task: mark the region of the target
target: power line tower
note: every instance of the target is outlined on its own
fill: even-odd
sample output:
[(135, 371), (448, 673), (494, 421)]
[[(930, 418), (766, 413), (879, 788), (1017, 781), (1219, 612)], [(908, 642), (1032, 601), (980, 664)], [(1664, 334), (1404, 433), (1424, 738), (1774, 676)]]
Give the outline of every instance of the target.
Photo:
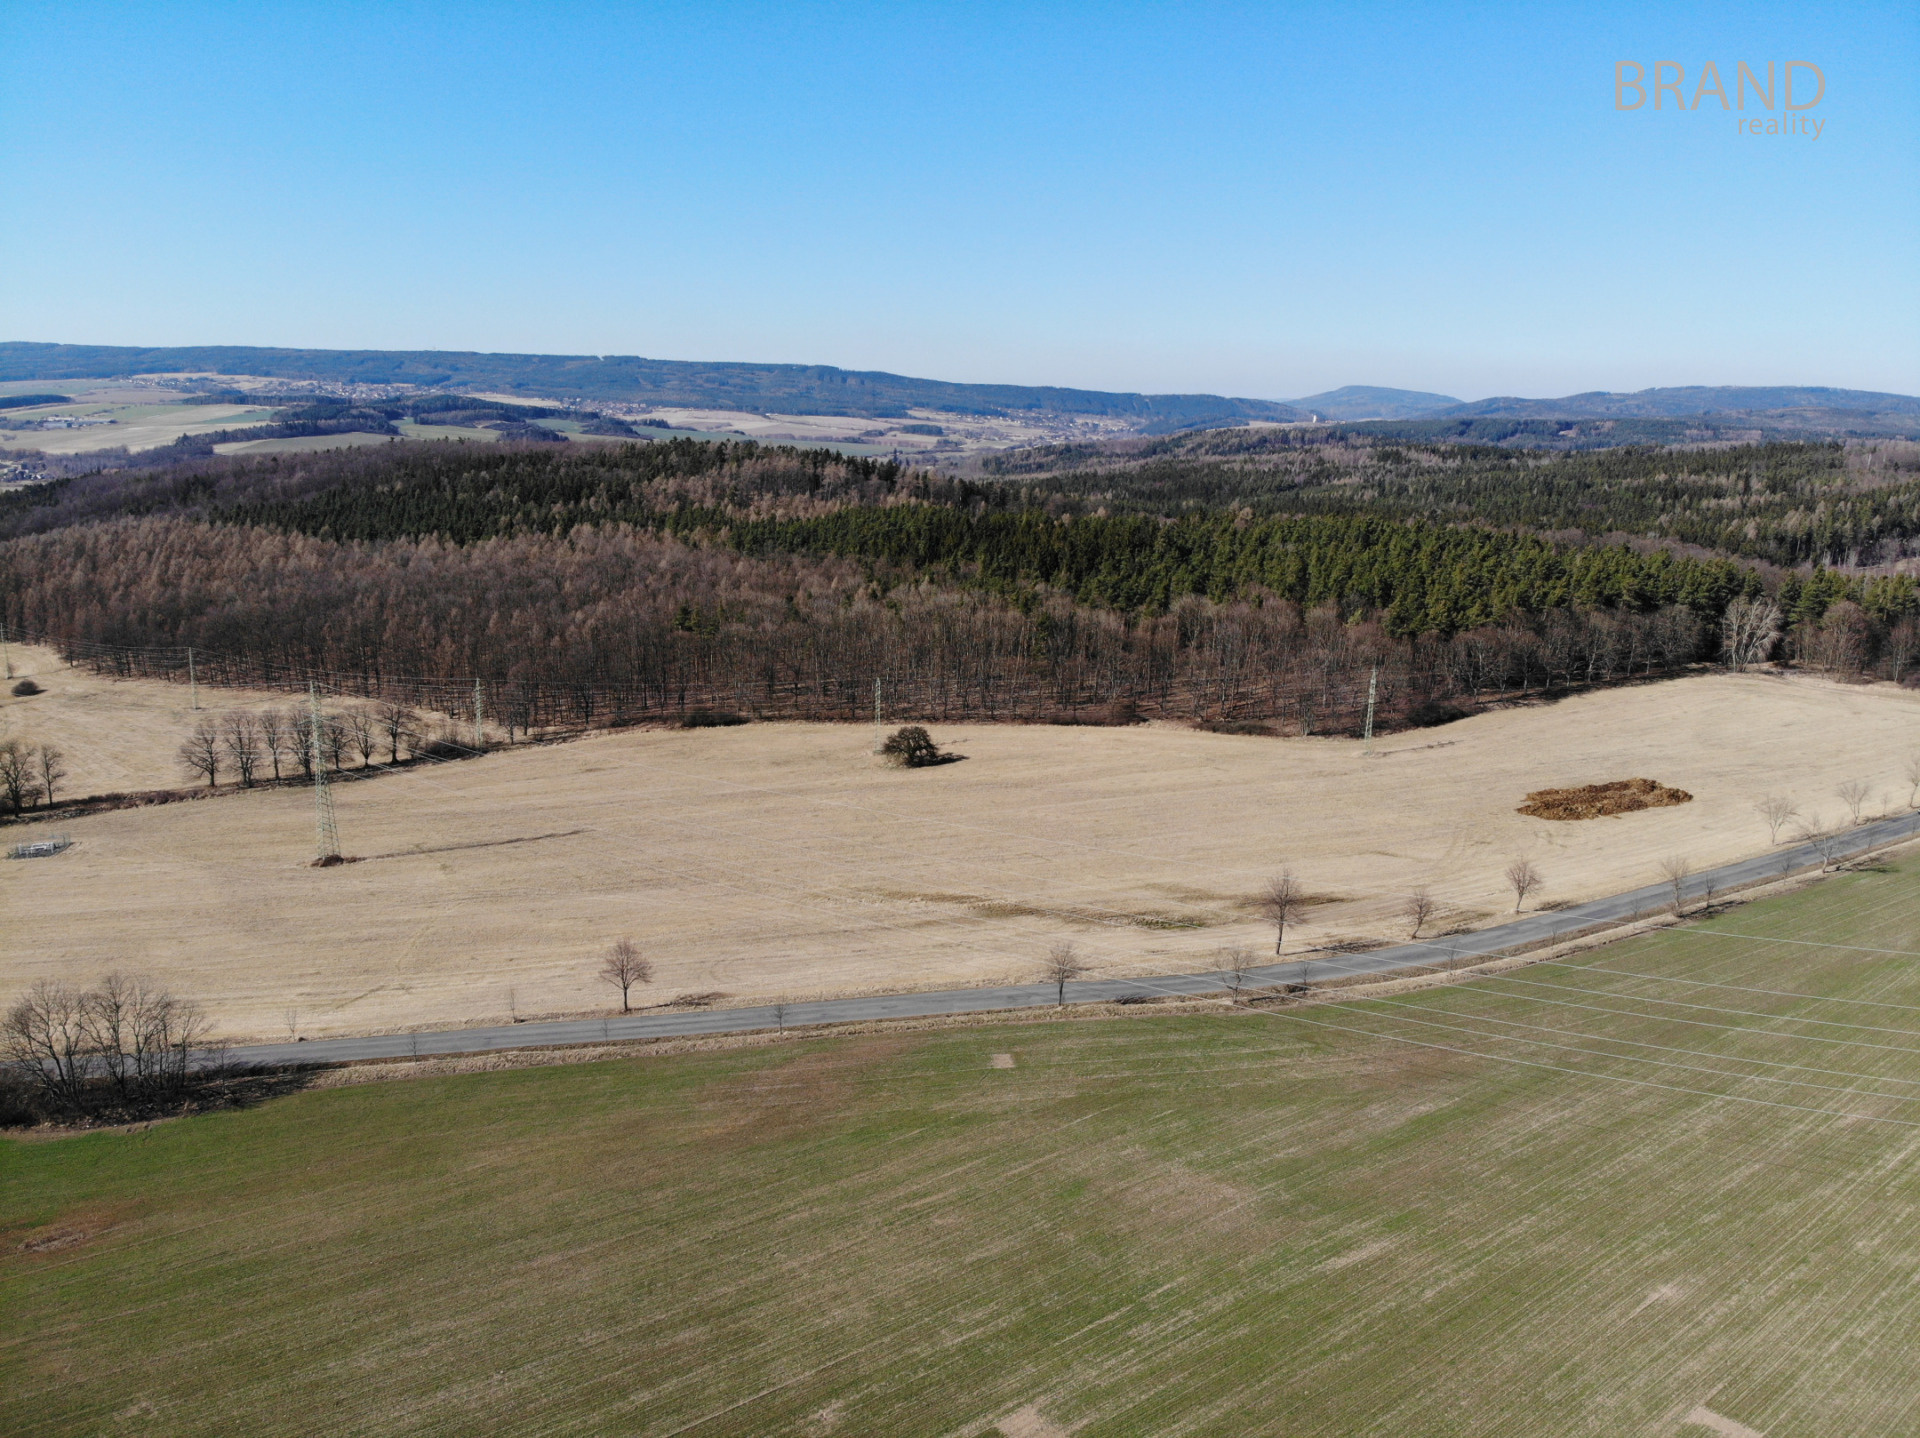
[(473, 746), (476, 751), (484, 750), (483, 715), (483, 693), (481, 680), (476, 677), (473, 702), (474, 722), (474, 735)]
[(874, 682), (874, 703), (875, 753), (882, 753), (884, 746), (884, 740), (882, 714), (882, 679), (877, 673)]
[(1370, 755), (1372, 743), (1379, 671), (1379, 665), (1374, 664), (1370, 676), (1364, 727), (1364, 743), (1363, 752)]
[(316, 864), (324, 865), (341, 857), (327, 771), (327, 758), (323, 726), (316, 685), (310, 681), (309, 739), (316, 808)]

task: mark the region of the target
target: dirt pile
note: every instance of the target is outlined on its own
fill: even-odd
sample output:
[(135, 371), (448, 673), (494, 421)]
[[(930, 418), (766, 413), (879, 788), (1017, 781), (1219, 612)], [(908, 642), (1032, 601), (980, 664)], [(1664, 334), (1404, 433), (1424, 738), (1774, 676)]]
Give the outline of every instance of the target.
[(1693, 796), (1686, 791), (1668, 787), (1652, 780), (1637, 778), (1629, 780), (1559, 789), (1547, 789), (1528, 793), (1526, 804), (1517, 809), (1520, 814), (1551, 820), (1579, 820), (1620, 814), (1652, 808), (1671, 806), (1690, 802)]

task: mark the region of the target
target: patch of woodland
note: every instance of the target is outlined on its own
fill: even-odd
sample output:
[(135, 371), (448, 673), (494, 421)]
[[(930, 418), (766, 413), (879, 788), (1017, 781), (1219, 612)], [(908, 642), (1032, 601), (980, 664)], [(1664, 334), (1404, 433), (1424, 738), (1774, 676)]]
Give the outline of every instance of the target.
[(1649, 779), (1637, 778), (1582, 786), (1535, 791), (1526, 795), (1527, 801), (1517, 812), (1536, 818), (1571, 821), (1616, 815), (1691, 802), (1693, 795), (1686, 791), (1666, 786)]
[(0, 1126), (104, 1126), (249, 1105), (305, 1085), (310, 1078), (294, 1069), (272, 1071), (228, 1065), (209, 1041), (209, 1024), (198, 1005), (145, 980), (110, 974), (90, 990), (55, 980), (40, 980), (15, 1002), (0, 1021)]

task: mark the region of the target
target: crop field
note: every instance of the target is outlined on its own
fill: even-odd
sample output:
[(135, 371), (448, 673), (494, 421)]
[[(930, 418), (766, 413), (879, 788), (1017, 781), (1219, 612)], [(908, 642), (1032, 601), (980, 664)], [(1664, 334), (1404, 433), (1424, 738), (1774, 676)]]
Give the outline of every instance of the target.
[(1909, 863), (1853, 875), (1569, 960), (1409, 994), (1335, 1003), (904, 1032), (314, 1090), (248, 1110), (75, 1138), (0, 1145), (0, 1430), (22, 1437), (89, 1432), (296, 1434), (436, 1434), (1176, 1435), (1676, 1435), (1718, 1432), (1844, 1438), (1920, 1430), (1920, 968), (1920, 873)]
[[(302, 788), (236, 793), (194, 803), (96, 814), (65, 823), (77, 845), (56, 860), (0, 865), (11, 941), (0, 955), (0, 996), (47, 975), (89, 978), (116, 968), (149, 974), (205, 1003), (232, 1038), (284, 1036), (288, 1008), (309, 1036), (602, 1010), (617, 997), (594, 977), (607, 944), (631, 936), (656, 965), (637, 1003), (763, 1001), (1033, 980), (1049, 944), (1071, 937), (1103, 977), (1218, 968), (1223, 947), (1273, 948), (1250, 900), (1270, 873), (1290, 864), (1315, 900), (1288, 935), (1288, 954), (1327, 953), (1407, 936), (1401, 909), (1409, 890), (1427, 886), (1440, 907), (1428, 934), (1493, 923), (1513, 908), (1502, 874), (1514, 857), (1531, 858), (1547, 879), (1528, 905), (1574, 902), (1654, 881), (1663, 858), (1681, 854), (1700, 867), (1766, 850), (1770, 834), (1752, 804), (1777, 790), (1829, 825), (1847, 818), (1834, 789), (1854, 778), (1871, 784), (1870, 813), (1905, 804), (1903, 765), (1920, 732), (1920, 699), (1897, 689), (1725, 674), (1609, 691), (1382, 739), (1370, 757), (1355, 740), (1230, 737), (1163, 725), (1116, 729), (957, 724), (934, 730), (964, 761), (914, 772), (884, 766), (866, 725), (769, 724), (687, 731), (622, 731), (335, 785), (345, 867), (313, 869), (313, 800)], [(15, 732), (45, 742), (58, 710), (156, 691), (174, 706), (146, 731), (152, 783), (182, 783), (171, 757), (188, 720), (179, 686), (106, 682), (97, 701), (55, 674), (48, 694), (0, 712)], [(1515, 812), (1533, 790), (1639, 776), (1689, 791), (1692, 802), (1583, 822), (1532, 819)], [(130, 736), (111, 756), (116, 788), (133, 786), (139, 748)], [(95, 747), (77, 734), (64, 743), (77, 773)]]

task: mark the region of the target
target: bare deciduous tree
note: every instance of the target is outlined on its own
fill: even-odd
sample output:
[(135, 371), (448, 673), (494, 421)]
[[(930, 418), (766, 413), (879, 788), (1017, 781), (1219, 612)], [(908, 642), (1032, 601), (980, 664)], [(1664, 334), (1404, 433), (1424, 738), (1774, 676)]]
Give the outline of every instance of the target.
[(1916, 751), (1907, 758), (1903, 771), (1905, 779), (1909, 784), (1909, 794), (1908, 805), (1910, 809), (1920, 808), (1920, 751)]
[(404, 704), (388, 701), (379, 705), (377, 711), (378, 724), (389, 745), (390, 763), (397, 765), (402, 740), (406, 738), (411, 749), (413, 717), (411, 712)]
[(1763, 661), (1770, 655), (1780, 636), (1783, 617), (1777, 603), (1763, 597), (1743, 597), (1730, 602), (1722, 623), (1723, 655), (1729, 667), (1738, 670)]
[(8, 1012), (4, 1026), (4, 1041), (8, 1061), (37, 1085), (45, 1097), (61, 1108), (78, 1108), (93, 1067), (84, 996), (68, 984), (42, 978)]
[(64, 753), (53, 745), (42, 745), (37, 752), (39, 786), (45, 803), (51, 805), (55, 802), (58, 786), (69, 773), (64, 766)]
[(265, 710), (257, 716), (262, 751), (270, 764), (273, 776), (276, 782), (282, 778), (282, 760), (289, 756), (293, 739), (285, 716), (278, 710)]
[(1829, 830), (1811, 821), (1798, 832), (1800, 841), (1813, 849), (1820, 861), (1823, 874), (1834, 867), (1841, 850), (1841, 834), (1837, 831)]
[(1659, 871), (1669, 887), (1671, 908), (1677, 917), (1685, 913), (1685, 892), (1686, 882), (1693, 872), (1691, 861), (1683, 856), (1670, 856), (1660, 862)]
[(36, 758), (32, 749), (17, 740), (0, 741), (0, 790), (4, 790), (10, 808), (16, 815), (35, 802), (39, 791)]
[(347, 738), (360, 757), (363, 769), (370, 766), (372, 756), (377, 750), (381, 734), (381, 727), (375, 710), (365, 705), (356, 705), (344, 712), (342, 722)]
[(1756, 809), (1767, 823), (1770, 831), (1770, 843), (1778, 843), (1780, 832), (1785, 825), (1799, 816), (1799, 809), (1789, 798), (1779, 795), (1767, 795), (1755, 805)]
[(210, 787), (215, 786), (223, 763), (224, 749), (219, 726), (211, 719), (202, 719), (178, 751), (178, 757), (184, 769), (205, 777)]
[(623, 1013), (630, 1012), (630, 990), (634, 985), (651, 983), (653, 967), (633, 942), (625, 937), (613, 942), (608, 950), (599, 974), (602, 980), (618, 988), (621, 992)]
[(252, 787), (261, 755), (260, 721), (251, 711), (236, 710), (227, 714), (221, 722), (222, 747), (244, 787)]
[(1276, 927), (1275, 955), (1281, 954), (1286, 929), (1305, 905), (1306, 897), (1303, 886), (1290, 870), (1284, 868), (1280, 873), (1269, 879), (1257, 899), (1257, 907), (1262, 916)]
[(1870, 786), (1864, 781), (1855, 780), (1843, 783), (1836, 788), (1835, 793), (1848, 808), (1851, 823), (1858, 825), (1861, 821), (1862, 810), (1871, 792)]
[(1237, 997), (1248, 984), (1251, 970), (1256, 966), (1256, 957), (1250, 949), (1237, 946), (1224, 951), (1222, 968), (1230, 991)]
[(1058, 1005), (1064, 1006), (1064, 987), (1067, 982), (1077, 979), (1088, 971), (1088, 965), (1080, 955), (1073, 941), (1061, 941), (1050, 946), (1046, 957), (1044, 973), (1045, 981), (1056, 984)]
[(1431, 920), (1438, 905), (1425, 887), (1413, 891), (1402, 901), (1401, 912), (1409, 927), (1409, 937), (1415, 939), (1419, 937), (1421, 929)]
[(1525, 859), (1516, 859), (1505, 871), (1506, 881), (1515, 893), (1514, 913), (1519, 914), (1528, 894), (1544, 883), (1544, 877), (1535, 865)]

